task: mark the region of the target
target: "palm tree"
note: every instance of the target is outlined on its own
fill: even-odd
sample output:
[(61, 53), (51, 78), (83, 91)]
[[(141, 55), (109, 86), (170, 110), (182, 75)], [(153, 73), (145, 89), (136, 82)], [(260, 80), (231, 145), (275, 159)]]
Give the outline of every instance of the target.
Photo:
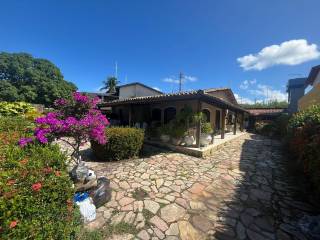
[(105, 92), (110, 93), (115, 93), (116, 91), (116, 87), (119, 83), (119, 82), (116, 77), (112, 76), (110, 77), (109, 77), (105, 80), (103, 81), (103, 85), (104, 85), (101, 89), (100, 87), (100, 91), (104, 90), (108, 90)]

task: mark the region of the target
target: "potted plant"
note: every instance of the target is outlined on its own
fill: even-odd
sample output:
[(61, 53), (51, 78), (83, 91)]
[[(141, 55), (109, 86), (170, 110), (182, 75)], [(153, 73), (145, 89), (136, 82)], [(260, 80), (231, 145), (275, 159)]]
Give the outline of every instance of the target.
[(171, 143), (175, 145), (180, 145), (182, 142), (182, 138), (185, 134), (186, 130), (185, 126), (177, 124), (174, 124), (172, 128), (170, 133), (171, 139)]
[(201, 127), (200, 144), (202, 146), (206, 146), (210, 144), (212, 140), (212, 134), (213, 130), (210, 123), (208, 122), (204, 122), (206, 123), (201, 123)]
[(167, 124), (160, 127), (160, 140), (165, 143), (169, 142), (170, 138), (170, 126)]

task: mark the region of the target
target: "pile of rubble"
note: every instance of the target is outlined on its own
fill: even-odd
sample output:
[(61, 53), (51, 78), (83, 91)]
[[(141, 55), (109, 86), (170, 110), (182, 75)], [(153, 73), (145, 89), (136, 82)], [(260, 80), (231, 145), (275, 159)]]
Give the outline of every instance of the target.
[(82, 215), (84, 222), (88, 222), (93, 221), (96, 217), (96, 209), (102, 206), (111, 199), (111, 193), (110, 182), (107, 178), (103, 177), (97, 178), (95, 172), (87, 167), (84, 162), (81, 161), (80, 163), (74, 166), (70, 173), (71, 179), (73, 180), (76, 193), (74, 197), (74, 202), (79, 206), (81, 215)]

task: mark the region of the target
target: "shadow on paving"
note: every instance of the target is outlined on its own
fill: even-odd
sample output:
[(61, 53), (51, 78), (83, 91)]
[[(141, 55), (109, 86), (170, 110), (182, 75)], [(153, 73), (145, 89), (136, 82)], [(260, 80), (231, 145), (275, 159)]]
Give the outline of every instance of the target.
[(216, 211), (214, 228), (209, 239), (248, 239), (252, 240), (269, 239), (289, 240), (296, 239), (312, 239), (302, 232), (297, 222), (303, 215), (314, 215), (318, 214), (314, 207), (306, 202), (303, 195), (292, 183), (285, 167), (285, 160), (281, 152), (281, 147), (279, 142), (275, 140), (270, 140), (258, 135), (250, 135), (250, 138), (246, 138), (243, 144), (239, 162), (230, 159), (223, 163), (219, 170), (221, 174), (217, 181), (212, 187), (212, 196), (204, 200), (206, 204), (212, 211)]

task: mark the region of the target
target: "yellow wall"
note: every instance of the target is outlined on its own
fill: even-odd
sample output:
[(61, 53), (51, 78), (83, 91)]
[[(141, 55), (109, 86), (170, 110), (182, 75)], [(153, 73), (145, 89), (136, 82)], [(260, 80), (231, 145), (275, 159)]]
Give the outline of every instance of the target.
[(312, 105), (316, 104), (320, 104), (320, 83), (318, 83), (305, 95), (301, 98), (299, 99), (298, 104), (298, 108), (299, 110), (303, 110), (307, 108)]

